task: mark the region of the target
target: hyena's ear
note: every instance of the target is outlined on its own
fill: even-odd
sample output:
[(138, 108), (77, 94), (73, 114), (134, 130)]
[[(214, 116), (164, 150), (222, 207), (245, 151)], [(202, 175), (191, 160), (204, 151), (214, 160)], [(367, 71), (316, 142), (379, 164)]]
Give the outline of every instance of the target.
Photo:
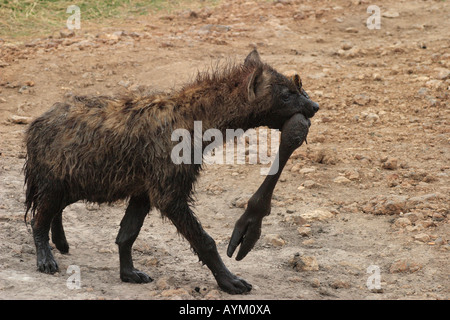
[(263, 66), (258, 66), (249, 77), (247, 88), (248, 88), (248, 96), (249, 102), (252, 102), (257, 98), (263, 95), (264, 95), (265, 88), (267, 87), (267, 83), (269, 80), (269, 75), (264, 70)]
[(302, 81), (300, 77), (300, 75), (296, 74), (292, 77), (293, 81), (296, 86), (301, 93), (302, 90)]
[(285, 76), (292, 81), (300, 92), (302, 91), (302, 81), (300, 75), (295, 71), (289, 71), (285, 73)]
[(261, 62), (260, 56), (257, 50), (255, 49), (253, 49), (244, 60), (244, 64), (245, 66), (254, 65), (260, 64)]

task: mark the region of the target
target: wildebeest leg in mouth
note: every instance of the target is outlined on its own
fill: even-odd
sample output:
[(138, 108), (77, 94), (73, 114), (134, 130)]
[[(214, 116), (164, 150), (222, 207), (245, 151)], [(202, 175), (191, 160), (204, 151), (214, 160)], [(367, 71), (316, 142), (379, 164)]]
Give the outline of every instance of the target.
[(311, 121), (301, 114), (294, 114), (283, 126), (281, 136), (281, 141), (278, 153), (272, 167), (278, 165), (278, 170), (272, 175), (268, 175), (253, 196), (249, 199), (247, 208), (244, 213), (237, 221), (230, 240), (227, 251), (227, 254), (230, 258), (239, 244), (240, 246), (235, 260), (240, 260), (244, 258), (253, 247), (261, 235), (261, 227), (263, 217), (269, 215), (271, 210), (271, 200), (273, 192), (282, 171), (293, 151), (299, 147), (306, 139)]

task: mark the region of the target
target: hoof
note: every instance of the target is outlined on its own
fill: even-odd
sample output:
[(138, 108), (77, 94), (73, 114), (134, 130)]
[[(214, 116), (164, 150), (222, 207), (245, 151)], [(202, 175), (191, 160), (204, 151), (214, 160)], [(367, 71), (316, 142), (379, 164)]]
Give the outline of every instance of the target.
[(120, 277), (123, 282), (138, 283), (148, 283), (153, 281), (154, 280), (147, 275), (147, 274), (136, 269), (134, 269), (130, 271), (122, 271)]
[(245, 281), (245, 280), (234, 275), (230, 275), (232, 276), (228, 276), (224, 279), (218, 280), (218, 284), (221, 289), (226, 292), (230, 294), (243, 294), (248, 292), (252, 290), (252, 285)]
[(54, 259), (53, 257), (48, 257), (48, 256), (43, 259), (38, 260), (37, 263), (38, 271), (49, 274), (53, 274), (59, 271), (59, 269), (58, 265)]

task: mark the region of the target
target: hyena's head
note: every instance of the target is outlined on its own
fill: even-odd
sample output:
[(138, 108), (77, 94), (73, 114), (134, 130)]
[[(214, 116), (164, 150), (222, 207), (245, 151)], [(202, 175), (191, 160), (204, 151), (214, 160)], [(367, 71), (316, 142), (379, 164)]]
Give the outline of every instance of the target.
[(310, 99), (308, 95), (302, 87), (302, 82), (300, 77), (296, 72), (287, 76), (278, 72), (268, 65), (262, 62), (258, 53), (255, 48), (245, 59), (244, 66), (254, 69), (248, 81), (248, 98), (250, 103), (258, 105), (264, 112), (264, 119), (261, 119), (262, 125), (266, 125), (272, 128), (281, 129), (286, 120), (296, 113), (302, 113), (307, 119), (312, 118), (319, 109), (319, 105)]

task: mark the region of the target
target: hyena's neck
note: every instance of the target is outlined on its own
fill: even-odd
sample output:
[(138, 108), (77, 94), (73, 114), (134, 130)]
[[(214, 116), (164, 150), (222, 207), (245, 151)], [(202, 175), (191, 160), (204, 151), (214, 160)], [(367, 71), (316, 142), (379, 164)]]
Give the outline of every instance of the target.
[(246, 130), (258, 126), (258, 110), (253, 110), (257, 108), (248, 102), (247, 80), (251, 73), (251, 70), (240, 68), (235, 68), (227, 74), (207, 77), (198, 80), (194, 83), (178, 92), (176, 99), (180, 102), (180, 111), (184, 114), (187, 121), (202, 121), (202, 130), (217, 129), (224, 132), (228, 129), (241, 129)]

